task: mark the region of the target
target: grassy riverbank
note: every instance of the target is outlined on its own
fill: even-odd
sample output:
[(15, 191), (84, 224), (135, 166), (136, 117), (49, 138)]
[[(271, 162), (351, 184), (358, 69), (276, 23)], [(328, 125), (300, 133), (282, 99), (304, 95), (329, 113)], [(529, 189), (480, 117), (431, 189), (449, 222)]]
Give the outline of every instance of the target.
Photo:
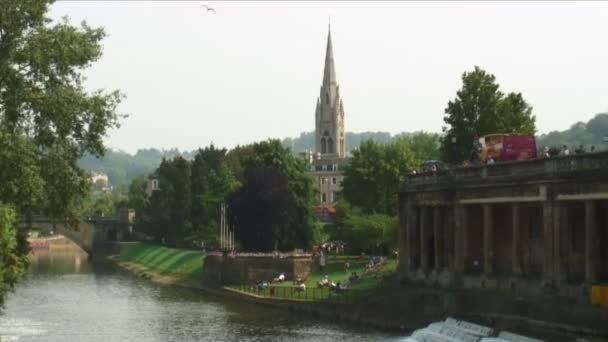
[[(365, 267), (368, 260), (359, 260), (359, 257), (350, 257), (328, 258), (327, 263), (323, 270), (319, 270), (311, 273), (305, 282), (307, 289), (306, 291), (294, 291), (293, 279), (289, 279), (282, 283), (272, 283), (273, 291), (272, 297), (277, 298), (294, 299), (310, 301), (315, 301), (325, 299), (331, 297), (336, 300), (354, 303), (360, 302), (364, 302), (371, 298), (383, 293), (387, 288), (387, 284), (386, 279), (395, 275), (397, 264), (397, 260), (387, 260), (374, 272), (366, 272)], [(350, 284), (350, 289), (340, 294), (331, 293), (329, 287), (319, 288), (318, 283), (326, 276), (334, 283), (347, 281), (353, 272), (357, 272), (361, 278), (357, 281)], [(270, 296), (270, 289), (261, 290), (257, 289), (250, 284), (245, 284), (233, 288), (243, 291), (252, 291), (257, 295), (266, 296)], [(346, 271), (345, 264), (347, 262), (351, 265)]]
[(124, 249), (121, 253), (118, 258), (120, 262), (127, 263), (146, 271), (183, 280), (200, 279), (202, 275), (205, 253), (201, 251), (185, 250), (172, 248), (144, 243), (138, 243)]

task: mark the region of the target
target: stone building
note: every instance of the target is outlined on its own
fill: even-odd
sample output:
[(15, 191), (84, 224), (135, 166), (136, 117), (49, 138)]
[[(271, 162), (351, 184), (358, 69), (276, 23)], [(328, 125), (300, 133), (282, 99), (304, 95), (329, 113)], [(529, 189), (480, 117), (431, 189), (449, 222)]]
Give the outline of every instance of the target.
[(90, 172), (89, 180), (91, 184), (94, 193), (107, 193), (112, 191), (112, 186), (107, 175), (108, 174), (94, 171)]
[(340, 96), (336, 76), (331, 35), (331, 29), (328, 33), (323, 79), (316, 105), (315, 118), (315, 151), (307, 151), (299, 155), (309, 163), (310, 173), (319, 192), (319, 207), (325, 210), (332, 208), (334, 203), (338, 200), (338, 194), (341, 189), (341, 183), (343, 179), (343, 169), (348, 163), (346, 152), (344, 109), (342, 100)]
[(459, 168), (443, 172), (410, 175), (399, 193), (400, 243), (399, 253), (400, 275), (410, 281), (431, 286), (493, 289), (519, 295), (537, 295), (549, 293), (579, 299), (588, 303), (591, 286), (608, 282), (608, 152), (601, 152), (519, 162), (510, 162), (478, 167)]
[(154, 191), (160, 190), (159, 189), (159, 179), (157, 175), (156, 174), (152, 174), (148, 176), (146, 184), (146, 193), (148, 197), (150, 197)]

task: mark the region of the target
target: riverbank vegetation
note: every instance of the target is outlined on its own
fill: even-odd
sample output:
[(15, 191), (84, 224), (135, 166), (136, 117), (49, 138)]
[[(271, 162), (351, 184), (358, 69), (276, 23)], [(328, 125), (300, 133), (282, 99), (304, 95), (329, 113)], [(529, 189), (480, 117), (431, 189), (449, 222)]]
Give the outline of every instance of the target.
[(127, 202), (139, 213), (137, 229), (153, 237), (156, 242), (180, 247), (198, 245), (203, 241), (206, 248), (218, 247), (220, 235), (221, 205), (227, 203), (226, 217), (228, 225), (234, 229), (235, 239), (240, 248), (253, 251), (288, 250), (295, 248), (307, 249), (311, 247), (318, 227), (313, 212), (315, 193), (311, 179), (307, 176), (304, 162), (296, 158), (277, 140), (269, 140), (238, 148), (239, 153), (227, 154), (226, 149), (217, 149), (213, 145), (199, 150), (191, 162), (179, 156), (171, 160), (163, 160), (154, 175), (159, 181), (159, 189), (146, 198), (144, 183), (138, 178), (131, 185)]
[(103, 29), (90, 27), (83, 22), (80, 26), (71, 26), (67, 19), (53, 22), (47, 14), (53, 0), (5, 0), (0, 15), (0, 110), (0, 304), (4, 293), (24, 271), (28, 246), (23, 232), (15, 227), (20, 222), (28, 222), (33, 214), (43, 214), (52, 219), (74, 225), (81, 216), (82, 200), (89, 191), (88, 174), (78, 166), (78, 160), (86, 154), (102, 157), (105, 151), (103, 140), (109, 130), (118, 127), (121, 116), (115, 111), (124, 96), (118, 91), (107, 92), (102, 90), (91, 92), (84, 87), (82, 71), (102, 56), (102, 41), (106, 35)]
[(119, 261), (133, 263), (155, 273), (172, 276), (178, 279), (200, 279), (202, 275), (205, 253), (201, 251), (188, 250), (172, 248), (144, 243), (136, 243), (124, 249), (119, 256)]

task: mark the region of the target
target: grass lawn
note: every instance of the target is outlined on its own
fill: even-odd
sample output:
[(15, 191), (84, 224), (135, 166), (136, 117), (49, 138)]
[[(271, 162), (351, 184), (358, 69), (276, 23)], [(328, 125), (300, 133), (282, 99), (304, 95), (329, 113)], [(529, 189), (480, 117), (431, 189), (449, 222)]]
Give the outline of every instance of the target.
[[(326, 265), (323, 271), (313, 272), (308, 278), (306, 282), (306, 292), (294, 291), (293, 279), (288, 279), (283, 284), (275, 283), (270, 285), (275, 288), (273, 297), (307, 300), (316, 300), (330, 298), (334, 298), (339, 301), (351, 302), (358, 301), (373, 295), (382, 289), (382, 278), (395, 273), (397, 265), (397, 260), (388, 260), (381, 266), (379, 274), (381, 277), (375, 278), (371, 275), (363, 275), (367, 261), (358, 261), (358, 257), (346, 258), (343, 257), (337, 258), (330, 257), (327, 261)], [(357, 272), (362, 278), (351, 285), (350, 289), (339, 294), (331, 293), (328, 288), (320, 289), (317, 284), (326, 274), (329, 277), (330, 281), (335, 283), (348, 280), (352, 272)], [(252, 291), (259, 295), (270, 296), (270, 289), (258, 291), (250, 285), (243, 285), (240, 290), (248, 291)], [(344, 263), (348, 261), (351, 268), (347, 271), (344, 270)]]
[(164, 274), (173, 275), (182, 278), (201, 278), (205, 253), (201, 251), (185, 250), (172, 248), (144, 243), (138, 243), (122, 251), (120, 258), (121, 261), (131, 262), (145, 267), (152, 271), (155, 271)]

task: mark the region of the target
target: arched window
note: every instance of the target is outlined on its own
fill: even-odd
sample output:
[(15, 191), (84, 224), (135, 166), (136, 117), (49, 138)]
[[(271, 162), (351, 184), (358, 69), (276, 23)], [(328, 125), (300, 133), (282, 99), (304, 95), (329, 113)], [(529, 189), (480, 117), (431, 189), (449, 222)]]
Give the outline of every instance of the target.
[(327, 142), (328, 148), (328, 153), (334, 153), (334, 148), (333, 139), (330, 137)]
[(330, 103), (330, 99), (329, 94), (330, 93), (326, 92), (326, 104), (329, 104)]
[(327, 147), (325, 138), (321, 138), (321, 143), (320, 141), (321, 147), (321, 153), (323, 154), (327, 153)]

